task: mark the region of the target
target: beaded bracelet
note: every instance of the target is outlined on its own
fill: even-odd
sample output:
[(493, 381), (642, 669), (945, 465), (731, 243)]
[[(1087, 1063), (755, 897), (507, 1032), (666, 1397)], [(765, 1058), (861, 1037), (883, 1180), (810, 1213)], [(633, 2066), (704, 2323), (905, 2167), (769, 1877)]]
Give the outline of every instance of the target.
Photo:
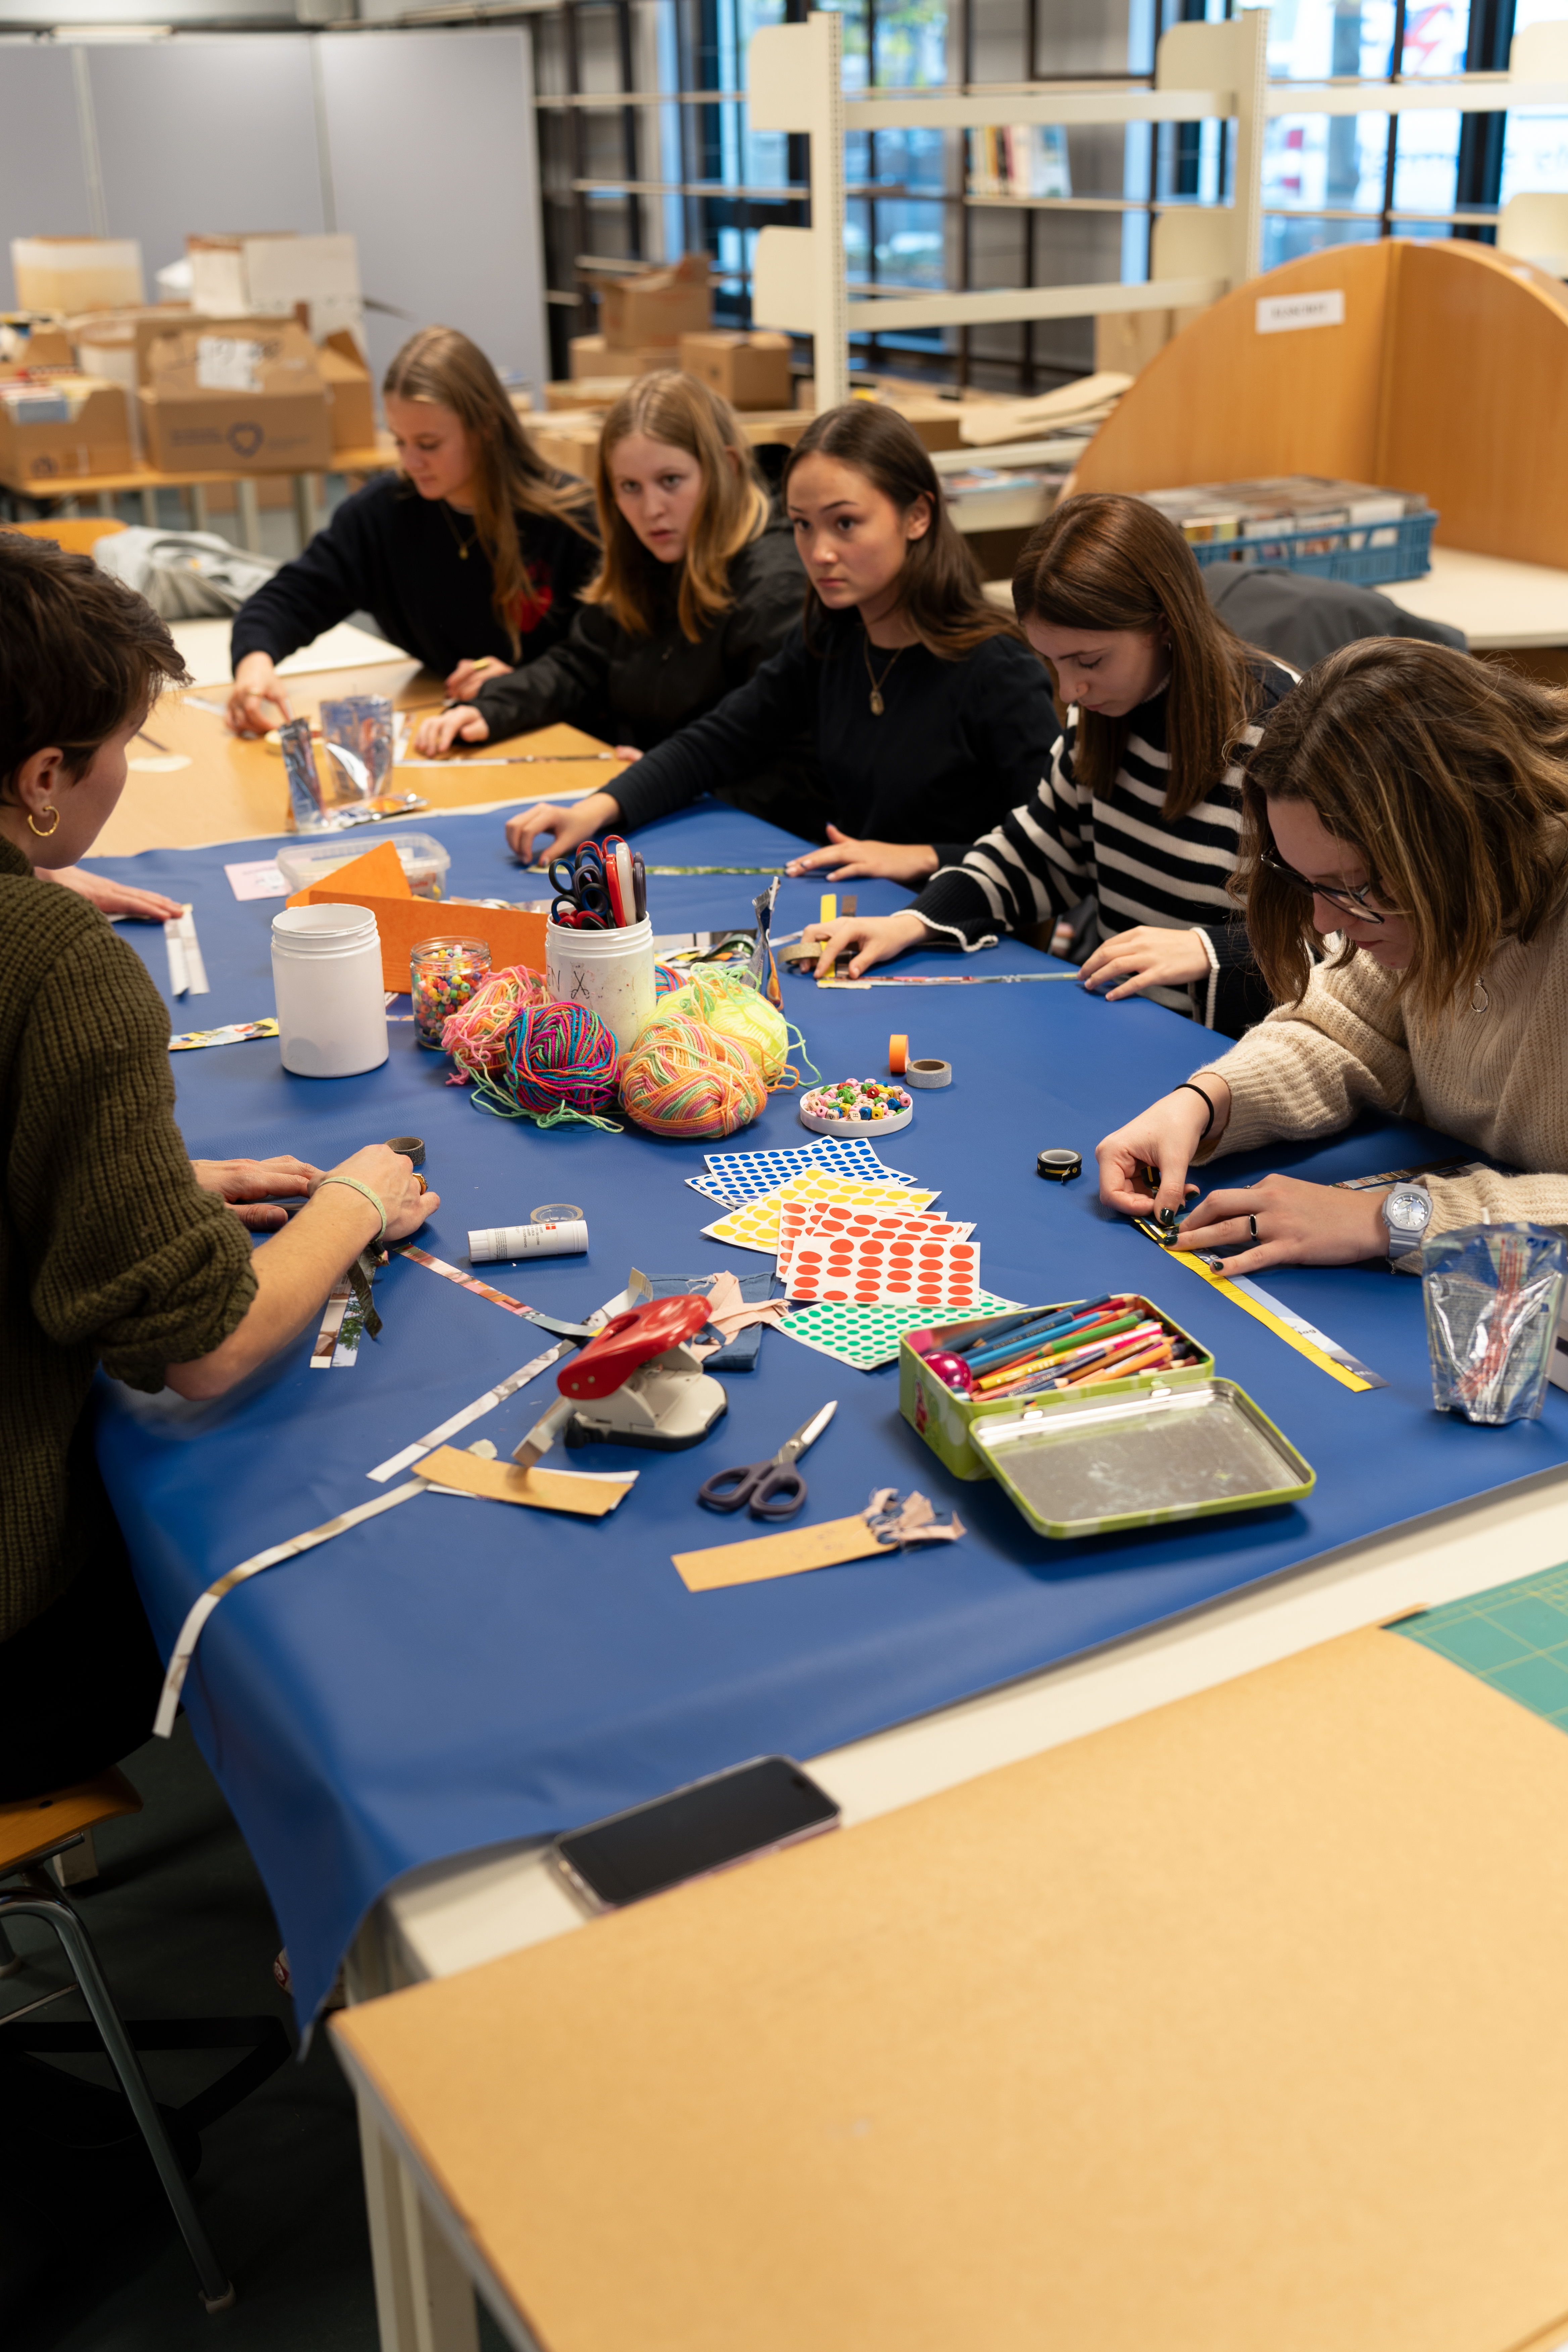
[(1207, 1114), (1205, 1126), (1198, 1139), (1203, 1140), (1207, 1137), (1213, 1126), (1215, 1115), (1215, 1106), (1212, 1099), (1202, 1087), (1192, 1082), (1183, 1082), (1172, 1091), (1190, 1090), (1197, 1093), (1206, 1105)]
[(367, 1185), (361, 1181), (344, 1175), (333, 1174), (321, 1178), (317, 1191), (328, 1184), (340, 1184), (356, 1190), (377, 1210), (380, 1220), (380, 1229), (376, 1238), (378, 1242), (385, 1234), (387, 1223), (386, 1211), (378, 1195)]

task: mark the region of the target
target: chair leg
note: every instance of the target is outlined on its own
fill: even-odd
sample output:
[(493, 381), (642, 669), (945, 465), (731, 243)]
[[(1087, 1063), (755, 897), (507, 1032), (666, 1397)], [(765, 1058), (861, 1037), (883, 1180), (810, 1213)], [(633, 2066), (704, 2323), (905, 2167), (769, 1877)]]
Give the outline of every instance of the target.
[(0, 1981), (18, 1972), (22, 1966), (21, 1957), (16, 1953), (5, 1933), (3, 1924), (0, 1924)]
[(40, 1869), (20, 1874), (26, 1894), (0, 1893), (0, 1911), (43, 1918), (56, 1932), (150, 2152), (200, 2282), (201, 2299), (209, 2313), (226, 2308), (236, 2301), (235, 2292), (204, 2230), (183, 2170), (170, 2143), (149, 2085), (106, 1984), (84, 1924)]

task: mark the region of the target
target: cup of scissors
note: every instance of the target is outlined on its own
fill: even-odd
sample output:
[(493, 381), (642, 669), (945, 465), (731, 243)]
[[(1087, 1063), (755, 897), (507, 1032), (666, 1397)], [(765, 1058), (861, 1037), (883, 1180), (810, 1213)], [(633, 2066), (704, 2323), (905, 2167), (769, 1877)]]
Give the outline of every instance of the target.
[(552, 920), (566, 929), (627, 929), (643, 919), (646, 913), (646, 877), (642, 858), (630, 851), (623, 838), (611, 835), (601, 844), (590, 841), (578, 845), (572, 858), (563, 856), (552, 861), (549, 868), (552, 887), (557, 894), (552, 905)]

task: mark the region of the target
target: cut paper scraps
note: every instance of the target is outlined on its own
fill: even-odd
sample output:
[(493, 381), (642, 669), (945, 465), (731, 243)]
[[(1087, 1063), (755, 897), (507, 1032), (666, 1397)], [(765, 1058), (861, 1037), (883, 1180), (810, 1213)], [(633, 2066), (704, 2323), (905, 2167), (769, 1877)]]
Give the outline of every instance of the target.
[(672, 1556), (673, 1563), (689, 1591), (695, 1593), (789, 1576), (863, 1559), (912, 1545), (957, 1540), (965, 1531), (954, 1513), (940, 1519), (929, 1499), (917, 1492), (901, 1498), (891, 1487), (874, 1491), (865, 1512), (835, 1521)]
[[(922, 1307), (816, 1303), (788, 1313), (778, 1326), (782, 1335), (859, 1371), (870, 1371), (897, 1361), (902, 1334), (920, 1328), (930, 1320), (930, 1309)], [(1016, 1311), (1017, 1304), (981, 1289), (973, 1311), (978, 1317), (1000, 1316)]]
[(535, 1467), (525, 1471), (516, 1465), (444, 1445), (427, 1454), (416, 1466), (415, 1476), (436, 1486), (500, 1502), (594, 1517), (606, 1517), (622, 1501), (639, 1474), (633, 1472), (609, 1476), (556, 1472)]
[(814, 1171), (797, 1175), (773, 1192), (753, 1199), (702, 1229), (707, 1236), (727, 1244), (776, 1255), (780, 1243), (780, 1212), (787, 1200), (806, 1199), (828, 1202), (846, 1202), (861, 1207), (905, 1213), (927, 1208), (939, 1196), (935, 1191), (897, 1183), (870, 1184)]

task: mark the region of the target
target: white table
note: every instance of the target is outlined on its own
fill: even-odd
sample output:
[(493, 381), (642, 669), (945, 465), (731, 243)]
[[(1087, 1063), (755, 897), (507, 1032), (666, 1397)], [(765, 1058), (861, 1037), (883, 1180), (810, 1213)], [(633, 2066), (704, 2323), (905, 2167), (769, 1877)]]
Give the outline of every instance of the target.
[[(847, 1826), (1217, 1684), (1344, 1633), (1555, 1565), (1568, 1557), (1568, 1470), (1560, 1470), (1324, 1556), (1265, 1584), (1099, 1652), (809, 1761), (812, 1773), (842, 1805)], [(351, 1998), (361, 1999), (466, 1968), (584, 1926), (584, 1917), (542, 1860), (539, 1841), (521, 1841), (409, 1874), (378, 1903), (357, 1940), (348, 1971)], [(421, 2190), (416, 2152), (397, 2147), (362, 2105), (361, 2127), (383, 2352), (479, 2352), (473, 2291), (485, 2273), (457, 2218)], [(514, 2315), (492, 2305), (499, 2326), (523, 2352), (531, 2346)]]
[(1437, 546), (1433, 547), (1431, 572), (1416, 580), (1386, 584), (1382, 591), (1404, 609), (1422, 618), (1444, 621), (1464, 630), (1472, 650), (1568, 646), (1568, 571)]

